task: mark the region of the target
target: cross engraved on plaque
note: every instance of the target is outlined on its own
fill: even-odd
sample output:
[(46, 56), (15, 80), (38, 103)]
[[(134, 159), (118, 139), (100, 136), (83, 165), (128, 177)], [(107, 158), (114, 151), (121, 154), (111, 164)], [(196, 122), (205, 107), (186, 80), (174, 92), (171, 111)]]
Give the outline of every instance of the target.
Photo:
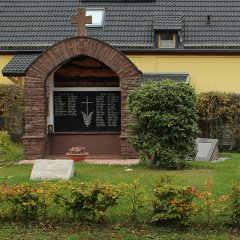
[(81, 112), (83, 117), (84, 123), (88, 128), (91, 123), (93, 112), (93, 110), (90, 114), (89, 111), (89, 104), (93, 103), (95, 102), (89, 102), (88, 100), (88, 96), (86, 96), (86, 102), (82, 102), (80, 103), (86, 104), (87, 111), (86, 113), (82, 111)]
[(73, 24), (77, 24), (77, 35), (80, 36), (87, 36), (87, 31), (85, 25), (86, 24), (91, 24), (92, 22), (92, 16), (86, 16), (86, 10), (87, 9), (78, 7), (77, 10), (77, 16), (72, 16), (71, 19), (71, 23)]

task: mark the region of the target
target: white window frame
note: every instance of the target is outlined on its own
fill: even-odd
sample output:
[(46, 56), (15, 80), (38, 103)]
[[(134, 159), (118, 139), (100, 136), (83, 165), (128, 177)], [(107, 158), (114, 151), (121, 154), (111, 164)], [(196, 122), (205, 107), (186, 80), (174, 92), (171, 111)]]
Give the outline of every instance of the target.
[[(171, 40), (161, 40), (161, 34), (163, 34), (166, 32), (162, 32), (158, 33), (158, 38), (157, 40), (158, 44), (158, 48), (176, 48), (176, 33), (172, 32), (168, 32), (171, 33), (173, 35), (173, 39)], [(165, 45), (164, 43), (165, 41)], [(170, 44), (171, 43), (173, 44)]]
[[(103, 8), (87, 8), (86, 11), (86, 16), (92, 16), (92, 21), (93, 23), (91, 24), (86, 24), (86, 28), (87, 27), (93, 28), (92, 27), (96, 28), (100, 27), (98, 28), (102, 27), (101, 28), (104, 26), (105, 18), (105, 9)], [(95, 18), (93, 14), (95, 12), (102, 12), (102, 18), (100, 23), (94, 24), (94, 21)]]

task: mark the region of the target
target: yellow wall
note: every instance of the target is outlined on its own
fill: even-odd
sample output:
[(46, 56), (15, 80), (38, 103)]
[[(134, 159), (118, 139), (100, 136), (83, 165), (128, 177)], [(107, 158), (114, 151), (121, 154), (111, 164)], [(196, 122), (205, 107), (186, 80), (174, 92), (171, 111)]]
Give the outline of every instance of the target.
[(215, 91), (232, 92), (240, 93), (240, 56), (174, 56), (162, 55), (154, 56), (140, 56), (128, 55), (129, 59), (143, 72), (184, 72), (189, 73), (191, 85), (195, 88), (197, 92), (211, 91)]
[[(177, 55), (179, 56), (159, 55), (144, 56), (138, 55), (128, 55), (129, 59), (143, 72), (180, 72), (189, 73), (191, 85), (195, 88), (197, 92), (211, 91), (215, 91), (232, 92), (240, 93), (240, 56), (185, 56)], [(8, 55), (2, 55), (0, 58), (0, 83), (6, 83), (11, 84), (12, 82), (7, 78), (2, 76), (2, 70), (6, 65), (12, 58), (14, 56)]]
[(11, 82), (7, 77), (3, 77), (2, 72), (3, 69), (6, 65), (13, 57), (12, 55), (0, 55), (0, 84), (4, 83), (5, 84), (12, 84), (12, 80)]

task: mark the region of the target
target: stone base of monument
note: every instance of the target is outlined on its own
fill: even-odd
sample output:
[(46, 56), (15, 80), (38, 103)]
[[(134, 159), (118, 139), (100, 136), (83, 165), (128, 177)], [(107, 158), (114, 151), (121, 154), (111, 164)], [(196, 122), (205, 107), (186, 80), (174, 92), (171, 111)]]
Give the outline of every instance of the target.
[(30, 178), (32, 180), (55, 180), (53, 179), (69, 180), (74, 174), (74, 161), (72, 160), (57, 160), (39, 159), (35, 159), (34, 163)]

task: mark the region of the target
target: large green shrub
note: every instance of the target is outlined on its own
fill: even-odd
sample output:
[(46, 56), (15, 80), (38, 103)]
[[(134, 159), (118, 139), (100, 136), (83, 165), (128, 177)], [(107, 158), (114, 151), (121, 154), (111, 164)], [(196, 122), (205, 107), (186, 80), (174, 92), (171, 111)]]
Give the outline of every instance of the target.
[(14, 85), (0, 84), (0, 130), (4, 130), (10, 132), (14, 134), (14, 136), (19, 135), (21, 135), (23, 131), (23, 121), (24, 99), (23, 90), (21, 87)]
[(206, 92), (198, 95), (197, 100), (197, 105), (199, 116), (199, 123), (203, 138), (204, 137), (211, 138), (215, 138), (219, 139), (221, 145), (231, 145), (231, 147), (240, 148), (240, 94), (229, 93), (217, 92)]
[(149, 82), (141, 88), (130, 93), (128, 101), (131, 112), (132, 113), (133, 121), (129, 126), (128, 137), (130, 143), (143, 157), (152, 166), (162, 167), (163, 168), (176, 169), (184, 167), (187, 158), (195, 157), (196, 151), (196, 146), (195, 141), (198, 130), (197, 123), (196, 95), (192, 87), (184, 83), (179, 83), (168, 80), (167, 81), (157, 82)]

